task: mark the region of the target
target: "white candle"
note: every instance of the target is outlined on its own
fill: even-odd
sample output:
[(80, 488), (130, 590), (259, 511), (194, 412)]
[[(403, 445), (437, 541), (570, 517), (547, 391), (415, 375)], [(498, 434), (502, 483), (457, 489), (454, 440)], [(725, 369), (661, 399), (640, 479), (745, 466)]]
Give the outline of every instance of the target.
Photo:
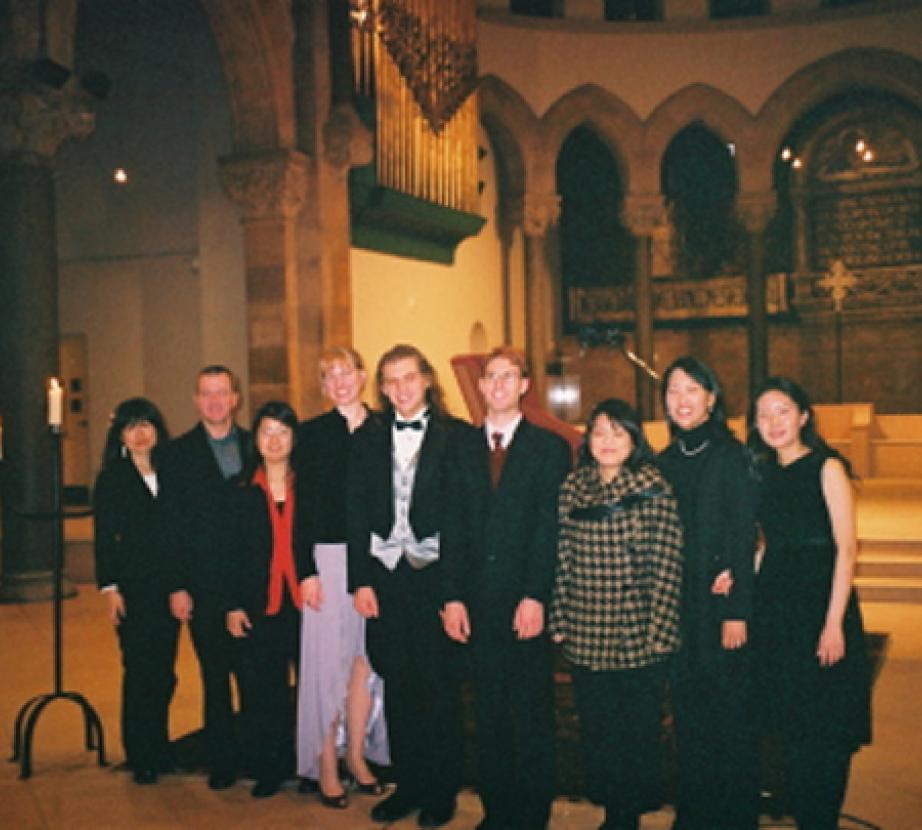
[(63, 388), (60, 382), (57, 378), (53, 377), (49, 379), (48, 396), (48, 425), (53, 428), (61, 428), (63, 420)]

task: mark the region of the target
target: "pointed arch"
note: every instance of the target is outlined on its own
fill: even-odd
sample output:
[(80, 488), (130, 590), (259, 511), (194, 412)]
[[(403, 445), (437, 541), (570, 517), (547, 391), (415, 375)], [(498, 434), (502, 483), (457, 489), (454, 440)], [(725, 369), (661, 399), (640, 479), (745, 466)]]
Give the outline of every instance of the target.
[(533, 167), (540, 141), (540, 127), (538, 119), (522, 96), (504, 81), (495, 75), (487, 75), (480, 80), (478, 88), (481, 121), (495, 147), (502, 169), (502, 175), (510, 196), (520, 198), (524, 195), (528, 170)]
[(724, 141), (736, 144), (737, 173), (741, 190), (749, 189), (748, 179), (752, 177), (748, 172), (753, 154), (754, 117), (736, 99), (713, 87), (703, 84), (693, 84), (683, 88), (664, 100), (652, 113), (645, 124), (644, 143), (647, 163), (645, 168), (647, 175), (656, 176), (655, 190), (659, 190), (659, 172), (665, 152), (673, 138), (686, 127), (695, 122), (699, 122)]
[(840, 94), (862, 90), (887, 92), (909, 102), (922, 112), (922, 62), (904, 54), (884, 49), (858, 48), (844, 50), (812, 63), (795, 73), (776, 90), (763, 105), (756, 118), (756, 133), (758, 143), (755, 149), (759, 169), (769, 183), (774, 158), (784, 138), (802, 116), (821, 103)]
[(553, 175), (554, 163), (568, 135), (578, 126), (586, 126), (592, 129), (606, 145), (613, 156), (626, 191), (630, 189), (631, 173), (638, 169), (632, 155), (641, 145), (642, 122), (633, 110), (617, 96), (596, 84), (585, 84), (570, 91), (555, 102), (542, 117), (541, 122), (543, 130), (545, 158)]

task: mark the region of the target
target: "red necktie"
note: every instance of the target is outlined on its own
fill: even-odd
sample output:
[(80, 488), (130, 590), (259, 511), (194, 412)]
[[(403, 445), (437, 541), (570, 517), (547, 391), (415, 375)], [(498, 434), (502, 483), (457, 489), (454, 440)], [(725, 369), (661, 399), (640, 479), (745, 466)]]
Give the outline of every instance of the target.
[(490, 476), (492, 485), (494, 489), (498, 488), (502, 473), (507, 454), (507, 450), (502, 446), (502, 433), (495, 432), (490, 435), (493, 442), (493, 446), (490, 453)]

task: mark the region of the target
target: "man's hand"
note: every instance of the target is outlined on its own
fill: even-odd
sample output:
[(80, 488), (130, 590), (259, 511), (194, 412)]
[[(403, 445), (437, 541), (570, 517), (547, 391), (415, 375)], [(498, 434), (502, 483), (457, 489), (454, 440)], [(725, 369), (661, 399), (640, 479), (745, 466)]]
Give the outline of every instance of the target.
[(171, 613), (175, 618), (181, 622), (189, 622), (192, 616), (194, 606), (194, 602), (190, 594), (184, 588), (171, 593), (169, 599)]
[(315, 575), (301, 581), (300, 585), (301, 599), (302, 604), (307, 606), (318, 612), (324, 600), (322, 585), (319, 576)]
[(226, 625), (227, 629), (232, 636), (236, 638), (242, 638), (246, 636), (252, 625), (246, 612), (239, 609), (227, 613), (226, 618)]
[(374, 589), (369, 586), (363, 586), (356, 589), (353, 600), (355, 610), (363, 617), (367, 619), (379, 617), (379, 608), (377, 598)]
[(729, 567), (717, 575), (714, 580), (711, 587), (711, 593), (717, 595), (728, 596), (732, 590), (733, 584), (733, 579)]
[(113, 625), (118, 626), (122, 620), (126, 615), (126, 607), (123, 595), (117, 590), (105, 591), (105, 595), (107, 602), (107, 614), (108, 618)]
[(446, 603), (440, 614), (445, 632), (450, 639), (463, 644), (468, 642), (471, 631), (468, 613), (465, 605), (458, 600)]
[(544, 629), (544, 607), (542, 603), (530, 597), (526, 597), (521, 600), (516, 609), (513, 621), (513, 629), (521, 640), (530, 639), (540, 635)]

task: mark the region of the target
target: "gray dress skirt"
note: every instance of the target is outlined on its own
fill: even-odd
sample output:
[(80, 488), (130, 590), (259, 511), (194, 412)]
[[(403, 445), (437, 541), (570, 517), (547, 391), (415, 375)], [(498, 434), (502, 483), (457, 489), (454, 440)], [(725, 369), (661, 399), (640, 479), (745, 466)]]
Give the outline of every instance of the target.
[[(365, 621), (354, 609), (352, 596), (347, 592), (347, 552), (345, 543), (317, 543), (314, 548), (315, 559), (323, 590), (324, 601), (319, 611), (308, 608), (303, 610), (297, 717), (297, 770), (300, 777), (319, 779), (320, 756), (324, 741), (333, 723), (338, 721), (336, 740), (337, 752), (341, 758), (346, 750), (346, 704), (349, 680), (355, 659), (365, 656)], [(383, 702), (384, 683), (373, 671), (368, 680), (372, 701), (365, 735), (365, 758), (374, 763), (387, 766), (390, 762)]]

